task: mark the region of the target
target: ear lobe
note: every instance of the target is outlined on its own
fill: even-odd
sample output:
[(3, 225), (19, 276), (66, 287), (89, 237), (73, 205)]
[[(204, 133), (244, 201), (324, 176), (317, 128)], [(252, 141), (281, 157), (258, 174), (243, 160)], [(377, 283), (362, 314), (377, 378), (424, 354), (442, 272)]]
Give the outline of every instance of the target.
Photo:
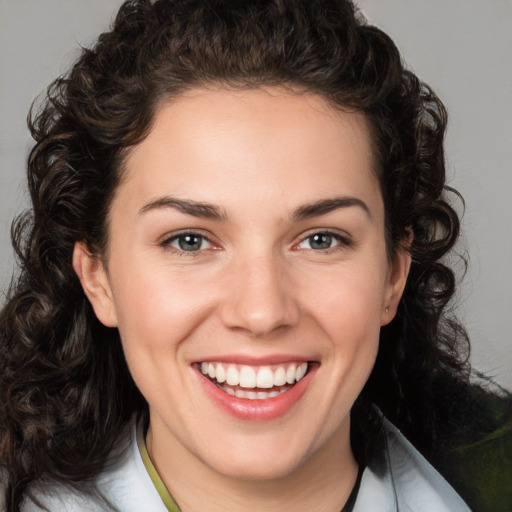
[(391, 266), (386, 289), (382, 311), (381, 320), (381, 326), (390, 323), (396, 314), (397, 309), (405, 287), (411, 263), (411, 253), (406, 249), (398, 249), (395, 255)]
[(82, 287), (92, 306), (99, 321), (108, 327), (117, 327), (117, 320), (114, 301), (107, 274), (103, 264), (99, 258), (92, 255), (83, 242), (76, 242), (73, 251), (73, 267), (81, 283)]

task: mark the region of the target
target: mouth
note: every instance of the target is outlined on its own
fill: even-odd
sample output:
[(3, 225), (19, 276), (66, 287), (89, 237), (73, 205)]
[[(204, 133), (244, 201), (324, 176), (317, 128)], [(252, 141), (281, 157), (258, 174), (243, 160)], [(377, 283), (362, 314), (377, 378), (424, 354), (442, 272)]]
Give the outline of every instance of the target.
[(255, 366), (212, 361), (197, 363), (198, 370), (218, 388), (228, 395), (243, 399), (254, 400), (266, 400), (277, 397), (290, 390), (306, 376), (311, 367), (309, 362), (289, 362), (281, 364), (260, 366)]

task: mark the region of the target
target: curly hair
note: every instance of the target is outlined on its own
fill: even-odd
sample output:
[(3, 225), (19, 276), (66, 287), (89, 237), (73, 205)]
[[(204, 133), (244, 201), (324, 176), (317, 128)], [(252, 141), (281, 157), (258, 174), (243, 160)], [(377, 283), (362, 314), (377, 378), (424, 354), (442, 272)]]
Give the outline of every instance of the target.
[(275, 85), (320, 95), (339, 108), (352, 108), (364, 113), (370, 124), (378, 163), (378, 176), (385, 204), (387, 245), (390, 256), (408, 240), (412, 261), (408, 282), (395, 319), (383, 329), (375, 368), (354, 409), (365, 411), (363, 404), (374, 403), (427, 452), (431, 444), (435, 409), (423, 405), (435, 402), (436, 385), (444, 379), (468, 380), (468, 340), (463, 328), (447, 315), (447, 306), (455, 290), (454, 272), (442, 261), (457, 241), (460, 219), (446, 198), (443, 139), (447, 121), (445, 108), (432, 90), (405, 67), (392, 40), (378, 28), (370, 26), (349, 0), (262, 0), (255, 2), (220, 0), (127, 0), (121, 7), (111, 31), (102, 34), (93, 49), (85, 49), (68, 74), (51, 84), (42, 107), (33, 109), (29, 126), (36, 142), (28, 160), (28, 181), (33, 208), (13, 222), (12, 236), (20, 267), (0, 316), (0, 456), (7, 475), (6, 506), (9, 512), (18, 511), (29, 484), (43, 478), (79, 485), (93, 481), (134, 412), (145, 412), (147, 405), (129, 375), (117, 330), (103, 326), (96, 318), (71, 264), (74, 243), (84, 241), (92, 253), (101, 257), (107, 247), (109, 206), (122, 175), (126, 150), (147, 136), (158, 104), (190, 88), (214, 85), (247, 89)]

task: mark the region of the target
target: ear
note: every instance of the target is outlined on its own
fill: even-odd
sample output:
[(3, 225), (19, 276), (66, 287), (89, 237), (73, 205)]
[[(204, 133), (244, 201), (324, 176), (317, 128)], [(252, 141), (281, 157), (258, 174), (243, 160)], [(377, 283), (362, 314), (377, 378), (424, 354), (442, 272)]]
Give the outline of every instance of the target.
[(73, 256), (73, 267), (81, 283), (82, 287), (92, 306), (99, 321), (108, 327), (117, 327), (117, 320), (114, 301), (107, 274), (101, 259), (91, 254), (83, 242), (76, 242), (74, 247)]
[(394, 256), (389, 272), (384, 295), (384, 300), (382, 305), (381, 326), (388, 324), (395, 317), (398, 307), (401, 298), (406, 284), (411, 262), (411, 256), (409, 250), (411, 239), (406, 247), (402, 247), (397, 250)]

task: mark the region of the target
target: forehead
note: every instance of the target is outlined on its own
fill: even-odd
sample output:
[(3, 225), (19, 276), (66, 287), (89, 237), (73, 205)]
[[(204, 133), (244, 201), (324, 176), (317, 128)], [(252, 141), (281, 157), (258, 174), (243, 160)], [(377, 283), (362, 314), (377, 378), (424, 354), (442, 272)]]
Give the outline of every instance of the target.
[(129, 152), (125, 160), (122, 188), (134, 197), (149, 199), (163, 193), (187, 197), (214, 203), (235, 201), (234, 192), (243, 202), (248, 192), (262, 200), (277, 201), (281, 204), (311, 200), (309, 196), (316, 195), (319, 199), (333, 195), (333, 185), (340, 189), (335, 191), (341, 194), (362, 195), (379, 192), (370, 132), (367, 121), (363, 114), (336, 109), (323, 98), (315, 94), (297, 93), (279, 88), (266, 88), (257, 90), (196, 89), (161, 104), (156, 111), (149, 136)]

